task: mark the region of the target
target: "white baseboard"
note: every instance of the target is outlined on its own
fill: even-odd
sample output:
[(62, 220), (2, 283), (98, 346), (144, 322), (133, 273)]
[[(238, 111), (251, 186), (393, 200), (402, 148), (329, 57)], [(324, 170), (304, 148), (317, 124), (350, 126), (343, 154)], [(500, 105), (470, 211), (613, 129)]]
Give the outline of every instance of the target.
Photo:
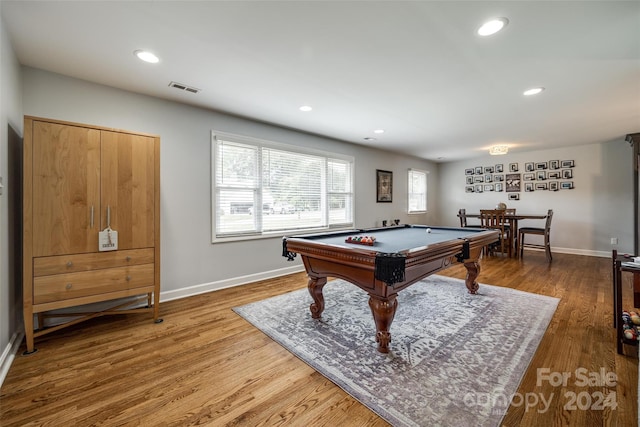
[(1, 387), (6, 377), (20, 345), (24, 336), (24, 333), (14, 333), (5, 349), (4, 349), (0, 358), (0, 385)]
[[(569, 248), (551, 247), (552, 254), (557, 253), (572, 254), (574, 255), (591, 256), (609, 258), (612, 256), (611, 252), (598, 251), (577, 249), (573, 248)], [(532, 251), (544, 251), (543, 249), (525, 248), (525, 251), (531, 250)]]
[(242, 285), (262, 280), (274, 278), (286, 275), (305, 271), (303, 264), (299, 264), (291, 267), (283, 268), (254, 274), (226, 279), (215, 282), (211, 282), (192, 286), (175, 290), (161, 292), (160, 297), (161, 302), (164, 302), (179, 299), (213, 291)]

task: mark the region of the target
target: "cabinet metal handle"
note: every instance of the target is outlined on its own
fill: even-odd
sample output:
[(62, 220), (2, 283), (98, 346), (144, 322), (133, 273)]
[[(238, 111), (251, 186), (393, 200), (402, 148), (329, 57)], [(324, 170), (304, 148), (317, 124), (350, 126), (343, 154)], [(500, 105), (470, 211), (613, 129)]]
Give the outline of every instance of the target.
[(94, 206), (92, 205), (90, 209), (90, 228), (93, 228), (94, 226)]
[(126, 275), (126, 280), (129, 281), (131, 280), (131, 276), (129, 274), (127, 277)]
[(71, 267), (73, 266), (73, 262), (72, 261), (68, 261), (66, 264), (66, 266), (70, 268)]
[(111, 212), (110, 206), (107, 206), (107, 227), (110, 228)]
[(69, 290), (72, 288), (72, 284), (71, 283), (67, 283), (65, 287), (68, 291)]

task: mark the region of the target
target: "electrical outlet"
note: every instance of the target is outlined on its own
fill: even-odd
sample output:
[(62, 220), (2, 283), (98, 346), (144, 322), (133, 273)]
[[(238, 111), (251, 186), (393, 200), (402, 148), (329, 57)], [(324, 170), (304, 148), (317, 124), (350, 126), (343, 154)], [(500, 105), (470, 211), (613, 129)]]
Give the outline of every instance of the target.
[(618, 243), (618, 238), (612, 237), (611, 240), (611, 245), (617, 245)]

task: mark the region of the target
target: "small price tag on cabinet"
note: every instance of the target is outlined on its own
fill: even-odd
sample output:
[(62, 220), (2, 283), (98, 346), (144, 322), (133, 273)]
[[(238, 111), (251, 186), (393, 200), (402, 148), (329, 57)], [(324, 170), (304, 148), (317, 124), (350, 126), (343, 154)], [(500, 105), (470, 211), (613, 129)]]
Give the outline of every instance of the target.
[(118, 249), (118, 232), (114, 230), (109, 227), (99, 232), (99, 251), (112, 251)]

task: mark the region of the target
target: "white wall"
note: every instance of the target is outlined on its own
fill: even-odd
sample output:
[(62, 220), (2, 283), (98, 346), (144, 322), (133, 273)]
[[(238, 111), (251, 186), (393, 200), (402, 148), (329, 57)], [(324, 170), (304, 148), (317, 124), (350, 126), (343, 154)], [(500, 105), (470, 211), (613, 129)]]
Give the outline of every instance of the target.
[[(15, 231), (9, 228), (9, 216), (8, 201), (15, 193), (16, 189), (15, 182), (12, 182), (8, 173), (8, 146), (10, 142), (15, 143), (15, 138), (10, 141), (10, 135), (22, 134), (22, 105), (20, 89), (20, 68), (5, 30), (5, 25), (0, 14), (0, 176), (3, 180), (4, 188), (0, 200), (0, 385), (2, 382), (11, 362), (13, 353), (12, 347), (19, 344), (21, 325), (21, 295), (14, 265), (10, 265), (10, 261), (15, 259), (14, 247), (9, 247), (9, 237)], [(15, 132), (8, 132), (11, 126)]]
[[(590, 145), (494, 156), (487, 155), (473, 160), (440, 164), (440, 183), (439, 216), (445, 225), (460, 225), (456, 215), (459, 208), (466, 208), (467, 212), (477, 212), (482, 208), (493, 208), (498, 202), (503, 202), (523, 213), (546, 213), (547, 209), (553, 209), (551, 240), (552, 251), (609, 257), (613, 248), (629, 253), (633, 252), (633, 177), (632, 148), (622, 138), (618, 141)], [(518, 163), (520, 173), (524, 173), (524, 162), (543, 162), (551, 160), (574, 160), (573, 176), (574, 190), (524, 192), (524, 183), (521, 189), (519, 201), (508, 201), (506, 192), (465, 193), (465, 169), (480, 166), (489, 166), (502, 163), (507, 174), (509, 163)], [(542, 221), (522, 221), (520, 225), (543, 226)], [(617, 246), (611, 246), (611, 237), (619, 238)]]
[[(213, 129), (355, 156), (356, 227), (376, 227), (382, 219), (399, 218), (404, 223), (435, 223), (436, 217), (432, 214), (410, 216), (406, 214), (407, 169), (412, 167), (430, 171), (429, 181), (436, 186), (438, 182), (437, 165), (424, 160), (372, 149), (302, 133), (194, 107), (131, 93), (31, 68), (23, 68), (24, 114), (156, 134), (161, 136), (161, 255), (162, 296), (164, 300), (284, 273), (293, 268), (302, 270), (300, 260), (291, 263), (282, 258), (281, 238), (253, 240), (248, 242), (211, 243), (210, 133)], [(375, 203), (375, 169), (394, 171), (394, 203)], [(437, 191), (429, 199), (430, 206), (436, 206)]]

